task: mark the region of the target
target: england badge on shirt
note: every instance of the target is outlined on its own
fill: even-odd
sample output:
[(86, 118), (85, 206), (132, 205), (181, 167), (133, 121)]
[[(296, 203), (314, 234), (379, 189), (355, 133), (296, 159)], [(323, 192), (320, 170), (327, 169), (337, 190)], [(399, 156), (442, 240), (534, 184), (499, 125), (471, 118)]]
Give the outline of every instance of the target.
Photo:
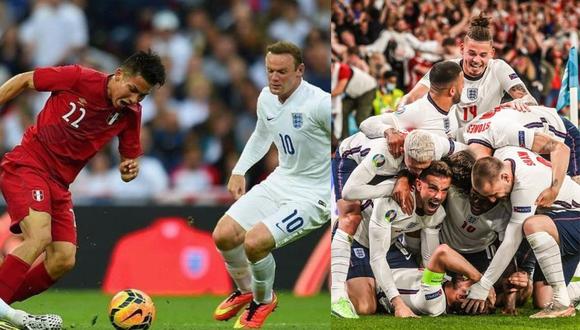
[(292, 113), (293, 127), (297, 129), (300, 129), (303, 125), (303, 114), (301, 113)]
[(476, 100), (478, 95), (478, 89), (476, 88), (467, 88), (466, 93), (468, 99), (472, 101)]

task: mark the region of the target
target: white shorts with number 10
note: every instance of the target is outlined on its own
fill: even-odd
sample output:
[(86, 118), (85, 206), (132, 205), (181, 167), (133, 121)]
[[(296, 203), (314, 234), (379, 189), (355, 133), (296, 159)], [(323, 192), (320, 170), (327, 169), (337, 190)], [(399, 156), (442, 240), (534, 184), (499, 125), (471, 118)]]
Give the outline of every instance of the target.
[[(254, 187), (231, 206), (226, 213), (238, 223), (247, 231), (260, 222), (264, 223), (271, 233), (276, 243), (277, 249), (307, 234), (313, 230), (320, 227), (330, 219), (329, 203), (330, 197), (330, 190), (326, 187), (299, 187), (291, 182), (292, 178), (284, 178), (279, 176), (272, 175)], [(328, 196), (324, 193), (319, 193), (328, 191)]]

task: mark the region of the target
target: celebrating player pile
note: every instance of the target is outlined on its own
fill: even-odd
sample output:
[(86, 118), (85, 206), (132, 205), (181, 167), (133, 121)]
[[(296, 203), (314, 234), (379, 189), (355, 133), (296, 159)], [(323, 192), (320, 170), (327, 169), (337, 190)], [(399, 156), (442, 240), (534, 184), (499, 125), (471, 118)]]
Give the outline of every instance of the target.
[[(580, 303), (580, 282), (571, 282), (571, 278), (580, 276), (580, 187), (578, 183), (580, 163), (580, 132), (554, 109), (538, 105), (516, 73), (504, 61), (493, 59), (492, 37), (488, 18), (481, 15), (474, 19), (462, 44), (462, 58), (435, 64), (407, 96), (399, 111), (367, 119), (361, 125), (361, 132), (344, 140), (337, 152), (333, 167), (339, 217), (332, 244), (332, 316), (357, 319), (359, 314), (373, 314), (382, 308), (398, 317), (414, 317), (421, 314), (435, 316), (448, 312), (458, 312), (471, 314), (492, 312), (500, 306), (506, 314), (517, 314), (516, 307), (533, 295), (537, 307), (542, 308), (531, 318), (550, 318), (575, 316), (574, 304)], [(427, 133), (433, 137), (417, 144), (417, 135)], [(462, 142), (436, 143), (441, 136)], [(515, 100), (500, 105), (504, 92)], [(446, 146), (443, 161), (434, 161), (441, 157), (442, 144)], [(417, 158), (422, 152), (430, 155)]]

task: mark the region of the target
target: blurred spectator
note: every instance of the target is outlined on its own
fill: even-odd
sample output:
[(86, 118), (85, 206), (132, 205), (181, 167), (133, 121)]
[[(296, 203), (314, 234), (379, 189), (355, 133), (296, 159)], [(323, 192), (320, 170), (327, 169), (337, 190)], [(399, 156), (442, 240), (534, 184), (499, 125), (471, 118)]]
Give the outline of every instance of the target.
[(342, 101), (342, 124), (341, 137), (344, 138), (350, 135), (351, 128), (349, 124), (349, 115), (354, 111), (357, 127), (364, 120), (373, 114), (372, 104), (377, 86), (376, 80), (367, 73), (354, 66), (348, 64), (333, 62), (331, 68), (332, 79), (336, 80), (336, 84), (331, 92), (331, 96), (334, 97), (344, 94)]
[(178, 86), (184, 83), (188, 69), (189, 60), (193, 52), (191, 44), (187, 38), (177, 31), (180, 23), (176, 14), (168, 10), (158, 11), (154, 16), (152, 23), (154, 30), (154, 36), (151, 44), (151, 48), (162, 57), (166, 57), (169, 61), (166, 66), (169, 79), (174, 85)]
[(373, 101), (374, 114), (376, 115), (387, 112), (392, 112), (396, 110), (400, 100), (404, 94), (402, 90), (397, 87), (397, 78), (395, 73), (391, 71), (385, 71), (381, 77), (378, 82), (379, 84), (376, 94), (375, 98)]
[(159, 160), (151, 155), (152, 141), (151, 130), (147, 127), (142, 127), (140, 134), (140, 140), (142, 149), (144, 154), (139, 159), (139, 176), (130, 182), (126, 183), (119, 179), (114, 181), (112, 187), (112, 196), (117, 204), (132, 204), (140, 202), (142, 203), (150, 200), (154, 200), (169, 190), (169, 178), (162, 164)]
[(73, 63), (78, 61), (79, 53), (88, 44), (88, 28), (84, 12), (75, 4), (65, 0), (38, 0), (35, 4), (31, 16), (25, 20), (20, 29), (20, 38), (25, 47), (25, 57), (31, 67), (51, 66), (56, 65)]

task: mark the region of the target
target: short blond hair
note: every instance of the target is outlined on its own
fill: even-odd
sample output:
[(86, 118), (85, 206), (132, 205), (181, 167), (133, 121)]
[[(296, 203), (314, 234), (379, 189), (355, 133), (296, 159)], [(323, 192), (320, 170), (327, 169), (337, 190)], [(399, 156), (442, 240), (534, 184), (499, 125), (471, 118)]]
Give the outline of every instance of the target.
[(431, 161), (435, 160), (435, 144), (433, 139), (430, 133), (424, 130), (417, 129), (412, 131), (405, 137), (404, 146), (404, 151), (405, 155), (418, 162), (424, 162)]

